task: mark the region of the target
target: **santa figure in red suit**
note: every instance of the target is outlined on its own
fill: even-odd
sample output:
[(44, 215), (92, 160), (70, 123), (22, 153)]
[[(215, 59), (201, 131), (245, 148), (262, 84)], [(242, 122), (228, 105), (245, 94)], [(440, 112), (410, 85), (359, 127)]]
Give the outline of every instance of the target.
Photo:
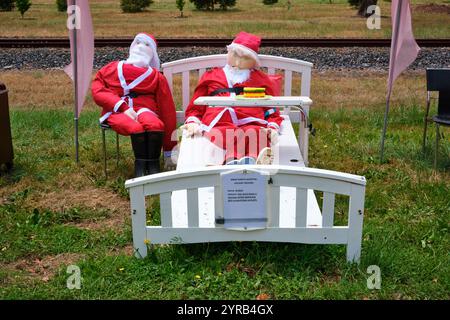
[(132, 145), (135, 157), (135, 176), (141, 176), (147, 174), (151, 174), (161, 171), (159, 162), (162, 145), (164, 150), (165, 168), (172, 166), (171, 152), (177, 141), (171, 141), (172, 132), (176, 129), (176, 114), (174, 102), (166, 79), (163, 74), (159, 72), (160, 63), (157, 51), (157, 44), (155, 39), (151, 34), (139, 33), (132, 42), (127, 60), (111, 62), (99, 70), (92, 85), (93, 100), (102, 108), (100, 122), (108, 124), (113, 130), (122, 135), (131, 136)]
[(261, 38), (255, 35), (244, 32), (240, 32), (231, 44), (227, 46), (228, 53), (227, 58), (227, 64), (222, 68), (216, 68), (204, 73), (196, 88), (192, 99), (185, 112), (186, 118), (184, 128), (189, 136), (202, 135), (208, 137), (210, 141), (225, 151), (224, 164), (270, 164), (273, 159), (273, 153), (270, 147), (270, 141), (274, 139), (279, 132), (282, 119), (278, 110), (271, 107), (256, 107), (252, 108), (240, 107), (211, 107), (193, 104), (194, 100), (201, 96), (233, 96), (241, 93), (244, 87), (264, 87), (266, 95), (279, 95), (279, 85), (276, 80), (258, 69), (260, 65), (258, 54)]

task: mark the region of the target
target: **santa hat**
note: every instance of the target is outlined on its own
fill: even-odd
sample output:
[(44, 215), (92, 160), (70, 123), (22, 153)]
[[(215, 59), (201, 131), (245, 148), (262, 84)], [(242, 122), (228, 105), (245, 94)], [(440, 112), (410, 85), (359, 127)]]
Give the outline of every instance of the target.
[(236, 50), (236, 49), (240, 51), (244, 54), (253, 58), (256, 62), (257, 66), (261, 66), (260, 65), (258, 54), (261, 42), (261, 38), (253, 34), (248, 33), (241, 31), (235, 38), (231, 44), (227, 46), (227, 50)]
[(158, 70), (160, 69), (160, 62), (159, 57), (157, 53), (157, 43), (155, 38), (153, 35), (146, 33), (140, 33), (135, 36), (135, 37), (130, 47), (130, 49), (134, 46), (136, 45), (138, 40), (145, 43), (149, 44), (153, 52), (153, 57), (149, 65), (154, 68)]

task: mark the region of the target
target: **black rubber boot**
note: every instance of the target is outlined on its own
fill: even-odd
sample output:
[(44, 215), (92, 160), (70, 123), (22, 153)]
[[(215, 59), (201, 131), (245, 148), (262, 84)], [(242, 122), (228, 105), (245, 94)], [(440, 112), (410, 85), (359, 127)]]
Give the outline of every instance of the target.
[(144, 133), (132, 134), (131, 137), (132, 146), (135, 158), (135, 177), (140, 177), (146, 175), (146, 163), (148, 158), (147, 155), (147, 132), (142, 132)]
[(160, 165), (160, 158), (163, 141), (164, 132), (160, 131), (153, 131), (151, 132), (147, 132), (147, 151), (148, 153), (146, 169), (147, 174), (153, 174), (161, 172)]

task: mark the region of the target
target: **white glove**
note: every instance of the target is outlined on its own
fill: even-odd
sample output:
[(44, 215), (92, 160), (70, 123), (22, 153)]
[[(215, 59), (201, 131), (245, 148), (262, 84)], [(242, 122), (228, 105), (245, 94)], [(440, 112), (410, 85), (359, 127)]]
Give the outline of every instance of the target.
[(200, 125), (196, 123), (188, 123), (182, 126), (183, 131), (184, 130), (186, 130), (188, 137), (191, 137), (195, 135), (201, 135)]
[(138, 114), (131, 108), (127, 109), (124, 113), (126, 115), (132, 119), (132, 120), (137, 121)]

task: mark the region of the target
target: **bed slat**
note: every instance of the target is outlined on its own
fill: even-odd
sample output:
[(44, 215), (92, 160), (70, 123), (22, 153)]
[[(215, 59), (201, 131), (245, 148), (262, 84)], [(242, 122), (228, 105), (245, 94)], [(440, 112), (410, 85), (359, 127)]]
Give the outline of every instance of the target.
[(307, 189), (301, 188), (297, 188), (296, 191), (296, 227), (306, 227), (307, 219)]
[(323, 194), (323, 200), (322, 219), (322, 223), (323, 227), (332, 227), (334, 223), (334, 213), (335, 197), (335, 193), (325, 192)]
[(161, 226), (164, 227), (172, 227), (172, 205), (171, 200), (172, 192), (166, 192), (160, 194), (160, 206), (161, 222)]
[(198, 227), (199, 225), (199, 220), (198, 199), (198, 189), (194, 188), (196, 189), (188, 189), (187, 192), (187, 203), (188, 223), (188, 227)]
[(190, 73), (189, 71), (185, 71), (183, 72), (182, 73), (182, 98), (183, 110), (185, 110), (189, 103), (190, 97)]
[(273, 186), (275, 187), (271, 187), (270, 194), (271, 207), (270, 218), (270, 226), (273, 227), (279, 227), (280, 221), (280, 187), (278, 186)]

